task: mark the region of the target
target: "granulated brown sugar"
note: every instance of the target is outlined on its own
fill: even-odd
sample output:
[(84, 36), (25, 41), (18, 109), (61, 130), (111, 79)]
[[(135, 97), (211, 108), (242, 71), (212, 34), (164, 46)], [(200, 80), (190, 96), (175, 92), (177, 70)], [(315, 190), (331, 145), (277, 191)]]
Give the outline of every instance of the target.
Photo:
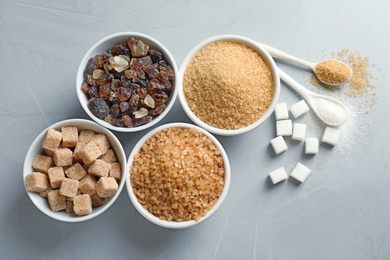
[[(343, 137), (341, 141), (334, 150), (338, 153), (344, 155), (348, 152), (352, 151), (355, 145), (361, 143), (368, 138), (367, 131), (371, 126), (371, 122), (370, 118), (375, 108), (377, 97), (376, 91), (378, 86), (376, 85), (377, 76), (373, 74), (380, 71), (372, 65), (369, 57), (361, 55), (357, 50), (343, 49), (325, 56), (344, 62), (350, 66), (354, 72), (350, 82), (339, 86), (329, 86), (321, 83), (315, 75), (310, 76), (310, 81), (317, 89), (318, 93), (331, 96), (343, 102), (348, 108), (349, 117), (345, 123), (339, 127), (342, 131)], [(321, 125), (316, 126), (313, 122), (311, 130), (313, 135), (319, 135), (323, 133), (323, 129)]]
[(318, 63), (316, 67), (315, 66), (315, 71), (318, 78), (324, 83), (330, 84), (331, 85), (335, 85), (339, 84), (344, 83), (351, 77), (351, 73), (352, 73), (351, 69), (343, 63), (336, 60), (325, 60), (325, 61)]
[[(341, 87), (343, 93), (349, 96), (354, 97), (361, 97), (369, 93), (370, 91), (375, 89), (375, 87), (371, 80), (375, 77), (370, 71), (371, 66), (368, 57), (364, 57), (360, 55), (357, 51), (352, 51), (348, 49), (343, 49), (337, 53), (332, 53), (333, 58), (344, 62), (350, 66), (353, 72), (351, 80), (347, 83)], [(311, 81), (315, 86), (326, 89), (330, 91), (338, 91), (333, 87), (329, 87), (321, 83), (315, 75), (312, 74)]]
[(349, 64), (353, 71), (353, 75), (350, 82), (348, 87), (346, 90), (346, 94), (353, 96), (361, 96), (367, 94), (369, 90), (374, 89), (374, 85), (371, 82), (374, 76), (369, 70), (370, 65), (368, 57), (363, 57), (356, 52), (353, 52), (347, 49), (342, 49), (337, 55), (338, 59), (342, 60)]
[(225, 173), (223, 159), (219, 150), (212, 142), (209, 138), (202, 133), (194, 129), (184, 128), (171, 128), (161, 130), (149, 139), (142, 147), (140, 151), (134, 158), (131, 168), (131, 182), (134, 194), (136, 195), (139, 202), (151, 213), (163, 220), (174, 221), (178, 222), (190, 220), (198, 220), (203, 216), (211, 209), (218, 199), (224, 187), (224, 175)]
[(189, 63), (184, 74), (183, 85), (184, 94), (190, 109), (204, 122), (217, 128), (230, 130), (243, 128), (257, 121), (265, 112), (271, 104), (274, 92), (274, 83), (271, 70), (269, 66), (262, 56), (254, 49), (242, 43), (226, 41), (220, 41), (208, 45), (199, 51), (192, 59)]

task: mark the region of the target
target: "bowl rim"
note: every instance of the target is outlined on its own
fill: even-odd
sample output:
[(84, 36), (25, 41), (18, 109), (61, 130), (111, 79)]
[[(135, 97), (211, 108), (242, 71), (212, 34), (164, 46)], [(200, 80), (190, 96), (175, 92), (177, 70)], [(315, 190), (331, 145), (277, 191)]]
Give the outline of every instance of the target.
[[(152, 36), (143, 33), (126, 31), (124, 32), (119, 32), (103, 37), (90, 47), (84, 55), (79, 64), (76, 75), (76, 91), (79, 102), (84, 110), (92, 120), (109, 129), (120, 132), (134, 132), (141, 131), (150, 127), (151, 127), (159, 122), (166, 116), (173, 106), (177, 97), (178, 87), (178, 79), (177, 81), (178, 69), (175, 60), (169, 50), (162, 43)], [(149, 45), (150, 43), (154, 44), (156, 48), (163, 52), (165, 60), (167, 60), (174, 71), (174, 78), (172, 82), (173, 89), (170, 95), (170, 99), (163, 113), (153, 119), (150, 123), (132, 128), (122, 127), (117, 127), (93, 115), (87, 106), (88, 100), (80, 88), (83, 81), (83, 74), (86, 65), (89, 59), (100, 52), (96, 52), (96, 49), (107, 41), (114, 41), (120, 44), (125, 38), (130, 36), (138, 37)], [(106, 49), (110, 49), (109, 45)]]
[[(224, 136), (232, 136), (245, 133), (255, 129), (268, 119), (273, 112), (279, 98), (280, 92), (280, 79), (276, 64), (270, 54), (257, 42), (249, 38), (242, 36), (231, 34), (223, 34), (206, 39), (196, 45), (185, 57), (179, 69), (178, 82), (178, 98), (184, 111), (187, 115), (194, 123), (212, 133)], [(196, 116), (194, 112), (193, 113), (186, 101), (184, 93), (183, 81), (186, 68), (191, 59), (204, 47), (210, 44), (219, 41), (230, 41), (242, 43), (247, 45), (258, 51), (267, 62), (271, 69), (274, 82), (274, 93), (272, 101), (265, 113), (256, 121), (250, 125), (242, 128), (231, 130), (217, 128), (206, 123)]]
[[(107, 129), (93, 121), (85, 119), (67, 119), (53, 124), (44, 129), (34, 140), (30, 146), (26, 154), (23, 166), (23, 182), (26, 193), (32, 202), (41, 212), (55, 220), (66, 222), (80, 222), (95, 218), (110, 208), (119, 196), (125, 184), (126, 174), (125, 176), (127, 162), (123, 147), (115, 135), (108, 129)], [(108, 137), (112, 146), (115, 144), (115, 148), (114, 148), (117, 158), (120, 163), (122, 168), (121, 171), (122, 176), (118, 186), (117, 192), (102, 206), (94, 209), (90, 214), (82, 216), (73, 215), (62, 211), (58, 212), (52, 212), (47, 201), (46, 201), (45, 205), (37, 200), (48, 200), (37, 193), (29, 192), (26, 187), (25, 182), (25, 176), (35, 171), (32, 168), (32, 163), (35, 157), (39, 153), (35, 152), (43, 149), (37, 147), (41, 145), (41, 144), (45, 135), (49, 128), (59, 129), (63, 126), (70, 126), (74, 125), (80, 128), (80, 124), (84, 125), (80, 129), (87, 129), (93, 130), (96, 133), (103, 133)]]
[[(221, 143), (212, 134), (198, 126), (193, 124), (176, 122), (177, 123), (168, 123), (155, 128), (147, 133), (136, 143), (129, 156), (127, 161), (126, 186), (129, 197), (136, 210), (144, 217), (151, 222), (164, 228), (179, 229), (187, 228), (198, 224), (206, 220), (214, 214), (220, 207), (227, 196), (230, 185), (231, 173), (230, 165), (228, 157)], [(130, 179), (130, 172), (134, 156), (138, 153), (143, 144), (154, 135), (161, 130), (169, 128), (192, 128), (197, 130), (209, 138), (220, 151), (224, 162), (225, 173), (224, 180), (224, 186), (219, 198), (213, 207), (198, 221), (193, 220), (180, 222), (162, 220), (155, 216), (144, 208), (139, 202), (133, 191)]]

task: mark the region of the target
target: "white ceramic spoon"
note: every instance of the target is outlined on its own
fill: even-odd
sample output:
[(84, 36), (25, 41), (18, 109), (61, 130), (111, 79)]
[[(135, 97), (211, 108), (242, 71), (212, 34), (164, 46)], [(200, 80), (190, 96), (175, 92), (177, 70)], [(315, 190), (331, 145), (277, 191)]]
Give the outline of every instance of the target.
[[(317, 63), (313, 63), (293, 56), (289, 54), (283, 52), (273, 47), (260, 43), (261, 46), (273, 57), (282, 60), (284, 60), (292, 62), (306, 66), (313, 70), (319, 80), (323, 83), (327, 85), (333, 86), (337, 86), (345, 83), (349, 81), (352, 77), (352, 69), (346, 64), (340, 61), (332, 59), (331, 60), (327, 60)], [(326, 76), (324, 77), (319, 73), (317, 73), (317, 68), (322, 65), (325, 65), (325, 62), (329, 62), (329, 61), (333, 62), (333, 64), (337, 63), (340, 67), (345, 69), (349, 69), (349, 76), (345, 81), (334, 83), (336, 82), (330, 82), (330, 80), (327, 81)], [(333, 71), (333, 74), (337, 74), (337, 71)]]
[(330, 126), (338, 126), (342, 124), (347, 120), (348, 116), (348, 112), (346, 108), (342, 103), (337, 100), (333, 98), (315, 93), (308, 90), (293, 79), (282, 70), (278, 67), (278, 72), (281, 79), (303, 97), (310, 106), (319, 119), (326, 124)]

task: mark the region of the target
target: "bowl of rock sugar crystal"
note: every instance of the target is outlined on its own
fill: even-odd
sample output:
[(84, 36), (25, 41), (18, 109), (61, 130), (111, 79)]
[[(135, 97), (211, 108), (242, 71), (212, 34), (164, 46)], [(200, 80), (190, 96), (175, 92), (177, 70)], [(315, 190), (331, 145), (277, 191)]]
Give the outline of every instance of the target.
[(109, 129), (121, 132), (132, 132), (144, 130), (158, 123), (169, 111), (173, 105), (177, 94), (176, 80), (177, 70), (175, 61), (169, 51), (161, 42), (150, 36), (141, 33), (131, 32), (122, 32), (107, 36), (96, 43), (86, 52), (79, 65), (76, 78), (76, 90), (79, 101), (86, 113), (96, 122)]

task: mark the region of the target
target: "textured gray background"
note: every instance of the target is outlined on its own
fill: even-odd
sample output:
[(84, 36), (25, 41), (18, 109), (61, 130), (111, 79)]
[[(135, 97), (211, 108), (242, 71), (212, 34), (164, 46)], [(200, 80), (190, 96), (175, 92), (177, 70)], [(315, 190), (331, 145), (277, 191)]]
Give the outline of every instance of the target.
[[(0, 0), (0, 134), (1, 138), (0, 159), (0, 198), (0, 259), (184, 259), (390, 259), (390, 171), (389, 104), (390, 90), (388, 85), (390, 37), (389, 0), (362, 1), (288, 1), (254, 1), (142, 1), (98, 0), (42, 1), (34, 0), (4, 1)], [(287, 141), (290, 150), (275, 158), (269, 147), (269, 140), (275, 136), (274, 117), (253, 131), (237, 137), (218, 137), (228, 153), (232, 169), (231, 187), (228, 196), (219, 211), (207, 221), (190, 229), (180, 230), (168, 230), (148, 222), (132, 207), (125, 188), (115, 204), (101, 216), (84, 223), (63, 223), (48, 218), (31, 203), (23, 187), (22, 166), (26, 152), (37, 135), (49, 125), (68, 118), (87, 118), (77, 99), (75, 89), (75, 75), (81, 58), (91, 45), (104, 36), (121, 31), (135, 31), (148, 34), (160, 40), (171, 52), (179, 66), (187, 53), (199, 42), (209, 37), (225, 33), (242, 35), (268, 44), (305, 59), (318, 61), (346, 47), (369, 59), (377, 98), (372, 108), (361, 104), (373, 97), (372, 93), (361, 98), (344, 98), (352, 111), (350, 120), (342, 127), (343, 135), (341, 144), (333, 149), (322, 146), (316, 156), (308, 157), (303, 154), (303, 143)], [(283, 165), (289, 173), (298, 160), (312, 169), (312, 175), (300, 187), (288, 180), (272, 188), (267, 181), (267, 173)], [(285, 71), (309, 88), (317, 89), (310, 84), (310, 73), (297, 67), (279, 63)], [(115, 133), (123, 144), (127, 156), (144, 132), (130, 134)], [(308, 135), (320, 137), (323, 127), (309, 114), (298, 120), (308, 124)], [(163, 122), (189, 122), (178, 101)], [(280, 99), (290, 105), (301, 99), (282, 83)]]

